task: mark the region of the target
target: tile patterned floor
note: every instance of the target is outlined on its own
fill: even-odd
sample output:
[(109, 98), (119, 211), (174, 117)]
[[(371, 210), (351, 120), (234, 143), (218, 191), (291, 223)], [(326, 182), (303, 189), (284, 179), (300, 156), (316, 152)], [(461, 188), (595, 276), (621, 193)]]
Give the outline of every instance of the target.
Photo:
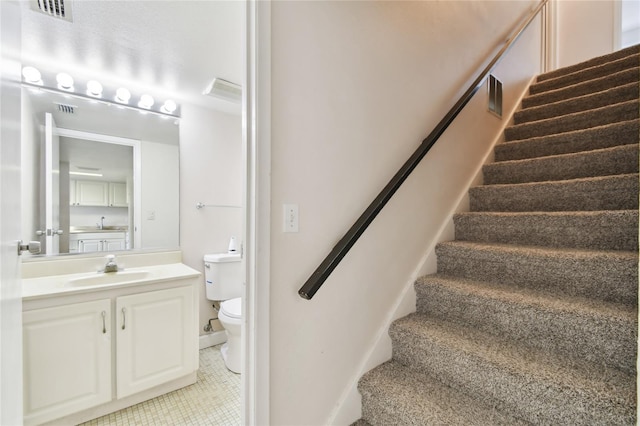
[(84, 423), (80, 426), (103, 426), (107, 425), (140, 426), (170, 425), (175, 426), (190, 425), (194, 426), (211, 425), (231, 426), (240, 425), (240, 376), (229, 371), (225, 366), (220, 353), (220, 345), (200, 350), (200, 366), (197, 383), (192, 385), (102, 417)]

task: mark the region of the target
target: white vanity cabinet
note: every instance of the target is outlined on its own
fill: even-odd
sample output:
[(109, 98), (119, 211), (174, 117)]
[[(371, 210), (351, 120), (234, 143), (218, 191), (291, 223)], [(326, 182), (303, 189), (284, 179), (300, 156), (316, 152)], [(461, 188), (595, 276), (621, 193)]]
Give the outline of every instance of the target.
[(109, 299), (91, 301), (23, 312), (24, 414), (25, 425), (37, 424), (89, 408), (110, 401), (112, 396), (112, 363), (111, 350), (112, 346), (111, 303)]
[(121, 297), (116, 300), (117, 334), (116, 360), (117, 366), (117, 394), (119, 398), (137, 393), (163, 383), (183, 376), (194, 370), (195, 352), (196, 348), (193, 344), (194, 337), (192, 299), (192, 289), (188, 286)]
[(109, 186), (108, 182), (100, 181), (71, 180), (71, 185), (75, 185), (75, 200), (71, 200), (72, 205), (83, 206), (109, 206)]
[(89, 252), (98, 252), (117, 251), (126, 249), (126, 232), (85, 232), (83, 233), (72, 233), (69, 240), (70, 248), (70, 252), (86, 253)]
[(127, 183), (87, 180), (70, 180), (70, 204), (74, 206), (95, 206), (128, 207)]
[(113, 288), (85, 289), (66, 295), (58, 295), (51, 298), (23, 298), (24, 425), (37, 425), (48, 422), (63, 424), (77, 424), (186, 386), (195, 382), (198, 365), (197, 291), (198, 273), (182, 265), (171, 265), (183, 276), (172, 279), (166, 278)]
[(109, 206), (116, 207), (128, 207), (127, 185), (125, 183), (109, 182)]

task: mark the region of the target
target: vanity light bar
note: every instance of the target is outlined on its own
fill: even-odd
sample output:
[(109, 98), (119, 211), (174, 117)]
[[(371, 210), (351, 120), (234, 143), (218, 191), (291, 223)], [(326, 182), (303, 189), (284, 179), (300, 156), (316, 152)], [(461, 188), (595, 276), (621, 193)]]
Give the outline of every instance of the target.
[(166, 101), (156, 109), (151, 109), (156, 102), (150, 95), (146, 94), (142, 95), (137, 105), (130, 103), (131, 96), (131, 92), (125, 88), (119, 88), (115, 91), (115, 95), (112, 100), (104, 96), (104, 88), (100, 83), (94, 80), (87, 81), (87, 88), (86, 93), (80, 93), (75, 91), (73, 78), (69, 74), (63, 73), (56, 74), (56, 88), (44, 85), (39, 71), (33, 67), (25, 67), (23, 70), (23, 78), (22, 85), (34, 89), (92, 101), (98, 101), (103, 103), (144, 113), (154, 114), (161, 117), (168, 118), (180, 119), (180, 115), (176, 111), (179, 107), (174, 101), (170, 100)]

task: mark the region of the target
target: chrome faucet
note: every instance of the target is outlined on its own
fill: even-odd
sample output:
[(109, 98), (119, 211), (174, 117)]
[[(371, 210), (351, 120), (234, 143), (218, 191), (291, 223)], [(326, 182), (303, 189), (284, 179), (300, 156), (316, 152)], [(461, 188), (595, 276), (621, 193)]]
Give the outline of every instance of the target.
[(105, 218), (103, 215), (100, 220), (100, 223), (96, 223), (96, 224), (98, 228), (98, 229), (103, 230), (104, 228), (104, 222)]
[(108, 273), (117, 272), (118, 270), (119, 269), (115, 259), (115, 255), (109, 255), (105, 258), (107, 258), (107, 263), (106, 263), (103, 271), (101, 272)]

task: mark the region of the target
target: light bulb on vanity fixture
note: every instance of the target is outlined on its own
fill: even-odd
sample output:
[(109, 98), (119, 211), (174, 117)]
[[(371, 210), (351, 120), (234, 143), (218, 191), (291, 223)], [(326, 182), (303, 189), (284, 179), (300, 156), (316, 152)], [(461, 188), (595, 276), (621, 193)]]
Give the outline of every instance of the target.
[[(47, 70), (41, 71), (32, 66), (25, 66), (22, 70), (22, 85), (37, 93), (42, 91), (57, 93), (62, 95), (94, 102), (98, 101), (109, 104), (116, 105), (120, 108), (134, 110), (144, 114), (150, 113), (163, 118), (175, 118), (180, 119), (179, 106), (174, 100), (156, 101), (152, 95), (145, 93), (141, 95), (138, 102), (133, 102), (132, 97), (137, 98), (139, 93), (134, 85), (133, 95), (130, 90), (124, 87), (110, 86), (108, 78), (105, 85), (97, 80), (81, 76), (76, 82), (70, 74), (64, 72), (56, 73), (56, 71)], [(86, 89), (75, 92), (74, 83), (84, 86), (86, 81)]]
[(90, 80), (87, 84), (87, 90), (86, 92), (88, 96), (99, 98), (101, 97), (103, 92), (103, 88), (102, 84), (95, 80)]
[(116, 102), (124, 104), (128, 104), (129, 101), (131, 97), (131, 95), (130, 91), (125, 88), (120, 87), (122, 88), (117, 89), (115, 98)]
[(57, 85), (58, 89), (65, 91), (72, 92), (74, 91), (74, 80), (69, 74), (65, 73), (58, 73), (56, 76)]
[(138, 106), (145, 109), (150, 109), (153, 105), (155, 101), (154, 101), (153, 97), (147, 94), (143, 94), (140, 99)]
[(25, 66), (22, 71), (22, 74), (26, 82), (31, 84), (43, 86), (43, 83), (40, 71), (34, 67), (30, 66)]
[(166, 100), (168, 101), (165, 101), (161, 108), (161, 111), (168, 114), (172, 114), (176, 111), (177, 107), (177, 105), (174, 101), (170, 100)]

